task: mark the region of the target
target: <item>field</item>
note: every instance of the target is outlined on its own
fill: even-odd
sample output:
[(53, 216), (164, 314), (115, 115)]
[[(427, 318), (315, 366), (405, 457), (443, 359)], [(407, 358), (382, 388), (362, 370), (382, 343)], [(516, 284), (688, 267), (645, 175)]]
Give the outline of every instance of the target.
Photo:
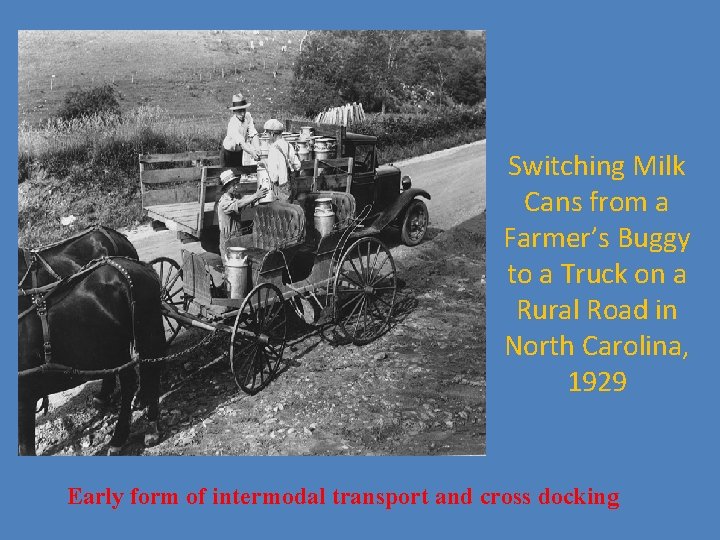
[(294, 63), (305, 31), (222, 31), (23, 31), (18, 33), (18, 119), (37, 125), (56, 113), (68, 91), (111, 83), (122, 98), (120, 103), (124, 113), (141, 105), (160, 106), (176, 119), (216, 119), (220, 127), (227, 121), (227, 109), (234, 93), (242, 92), (261, 116), (278, 114), (288, 109), (288, 88)]

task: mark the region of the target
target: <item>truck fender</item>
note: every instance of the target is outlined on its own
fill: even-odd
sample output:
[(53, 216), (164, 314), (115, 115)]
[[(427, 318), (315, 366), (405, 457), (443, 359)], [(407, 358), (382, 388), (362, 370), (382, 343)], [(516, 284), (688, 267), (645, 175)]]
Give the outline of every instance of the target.
[(407, 207), (416, 197), (420, 196), (429, 200), (431, 197), (427, 191), (417, 188), (412, 188), (401, 193), (397, 200), (381, 214), (378, 216), (372, 224), (372, 227), (380, 231), (382, 230), (395, 220)]

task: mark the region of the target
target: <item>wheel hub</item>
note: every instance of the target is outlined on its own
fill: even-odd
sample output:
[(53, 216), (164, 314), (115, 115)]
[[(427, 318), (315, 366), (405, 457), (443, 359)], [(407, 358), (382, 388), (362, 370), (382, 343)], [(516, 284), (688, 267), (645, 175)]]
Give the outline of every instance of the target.
[(371, 286), (366, 286), (363, 288), (363, 292), (367, 294), (374, 294), (374, 288)]

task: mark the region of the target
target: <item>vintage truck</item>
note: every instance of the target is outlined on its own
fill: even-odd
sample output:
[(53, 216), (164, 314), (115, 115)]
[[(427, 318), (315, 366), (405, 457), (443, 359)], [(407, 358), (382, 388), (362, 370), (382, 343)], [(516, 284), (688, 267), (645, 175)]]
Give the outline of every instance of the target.
[[(303, 160), (301, 170), (293, 180), (297, 197), (302, 201), (306, 195), (323, 191), (343, 191), (352, 195), (355, 202), (355, 214), (363, 235), (379, 233), (389, 227), (399, 228), (402, 242), (411, 246), (419, 244), (427, 232), (429, 217), (427, 208), (422, 198), (431, 199), (427, 191), (411, 187), (411, 179), (407, 176), (402, 177), (400, 169), (392, 165), (378, 165), (377, 137), (348, 132), (345, 127), (287, 120), (285, 124), (287, 133), (299, 133), (302, 127), (312, 127), (316, 136), (334, 138), (333, 155), (326, 159)], [(156, 223), (177, 231), (182, 238), (200, 240), (206, 250), (215, 252), (218, 239), (217, 215), (214, 207), (219, 194), (220, 152), (187, 152), (176, 154), (145, 154), (139, 156), (142, 205), (148, 216)], [(242, 176), (241, 187), (247, 194), (255, 191), (257, 183), (255, 164), (233, 169)], [(254, 209), (249, 209), (242, 214), (250, 227), (254, 216)]]

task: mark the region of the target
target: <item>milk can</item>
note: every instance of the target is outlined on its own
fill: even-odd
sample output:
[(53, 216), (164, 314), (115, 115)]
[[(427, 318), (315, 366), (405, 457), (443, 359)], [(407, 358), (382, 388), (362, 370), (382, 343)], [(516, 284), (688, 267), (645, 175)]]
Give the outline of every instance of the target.
[(324, 198), (317, 198), (315, 202), (314, 221), (315, 229), (319, 232), (321, 236), (326, 236), (332, 232), (335, 222), (335, 214), (332, 209), (332, 199), (323, 197)]
[(309, 146), (307, 141), (297, 141), (297, 153), (300, 161), (306, 161), (310, 159), (310, 151)]
[(230, 299), (240, 299), (244, 298), (247, 292), (248, 276), (248, 272), (249, 268), (248, 259), (245, 248), (241, 247), (228, 247), (227, 251), (226, 272), (226, 276), (230, 289)]
[(258, 189), (267, 188), (268, 190), (267, 194), (263, 198), (258, 201), (259, 204), (263, 204), (272, 202), (276, 200), (275, 194), (268, 171), (264, 167), (259, 165), (257, 171), (257, 175)]
[(307, 140), (311, 139), (314, 133), (314, 127), (310, 126), (304, 126), (306, 127), (301, 127), (301, 131), (300, 135), (299, 140)]

